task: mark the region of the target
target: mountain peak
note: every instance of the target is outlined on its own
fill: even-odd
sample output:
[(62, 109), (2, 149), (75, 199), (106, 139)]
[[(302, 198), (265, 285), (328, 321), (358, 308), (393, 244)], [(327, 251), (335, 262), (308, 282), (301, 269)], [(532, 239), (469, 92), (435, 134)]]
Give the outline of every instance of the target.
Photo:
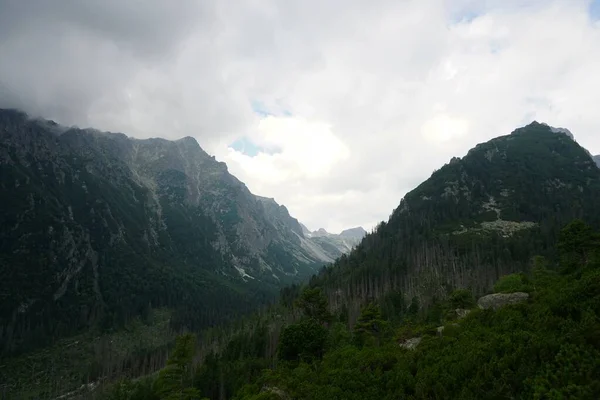
[(544, 128), (548, 131), (554, 133), (560, 133), (565, 135), (574, 140), (574, 136), (571, 131), (565, 128), (552, 126), (545, 122), (539, 122), (535, 120), (529, 124), (515, 130), (510, 135), (517, 135), (525, 133), (540, 128)]
[(186, 136), (182, 138), (181, 138), (175, 141), (178, 143), (184, 144), (184, 145), (196, 148), (199, 148), (200, 146), (196, 139), (190, 136)]
[(554, 133), (562, 133), (574, 140), (574, 135), (568, 129), (560, 127), (553, 127), (546, 123), (542, 123), (540, 124), (547, 127)]
[(367, 233), (362, 226), (352, 228), (344, 230), (340, 233), (341, 237), (358, 239), (362, 239)]

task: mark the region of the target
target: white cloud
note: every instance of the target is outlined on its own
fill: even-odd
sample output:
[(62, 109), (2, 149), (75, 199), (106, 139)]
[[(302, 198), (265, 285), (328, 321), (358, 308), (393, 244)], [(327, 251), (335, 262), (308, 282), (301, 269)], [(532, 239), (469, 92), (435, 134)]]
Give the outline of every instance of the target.
[[(234, 8), (222, 1), (187, 1), (176, 13), (151, 1), (139, 18), (112, 18), (131, 11), (115, 2), (103, 3), (98, 21), (90, 8), (53, 14), (45, 26), (43, 13), (26, 25), (10, 14), (0, 0), (0, 23), (14, 21), (0, 32), (0, 85), (20, 97), (18, 104), (38, 113), (70, 123), (89, 124), (142, 137), (195, 135), (203, 147), (228, 163), (230, 170), (258, 194), (274, 197), (311, 228), (323, 227), (333, 231), (360, 224), (368, 228), (388, 216), (403, 195), (455, 155), (462, 156), (473, 146), (536, 119), (571, 129), (580, 143), (595, 153), (600, 153), (600, 119), (597, 115), (600, 93), (600, 23), (590, 18), (587, 0), (429, 0), (327, 1), (239, 0)], [(261, 147), (278, 149), (249, 157), (228, 148), (231, 143), (245, 136)], [(258, 102), (276, 115), (264, 118), (252, 111), (252, 103)], [(166, 12), (159, 32), (151, 29)], [(0, 94), (0, 105), (9, 101)]]
[(330, 173), (332, 167), (337, 163), (348, 159), (350, 155), (349, 150), (332, 132), (330, 126), (324, 123), (308, 121), (297, 117), (283, 117), (269, 116), (259, 120), (255, 131), (251, 136), (254, 142), (261, 147), (271, 148), (275, 147), (279, 150), (271, 154), (262, 151), (256, 156), (246, 155), (229, 147), (225, 159), (230, 164), (234, 163), (238, 164), (244, 177), (254, 179), (254, 186), (260, 190), (267, 190), (274, 185), (284, 185), (289, 181), (305, 180), (309, 181)]
[(446, 145), (449, 141), (458, 139), (468, 134), (469, 124), (467, 119), (451, 116), (444, 114), (439, 114), (424, 123), (421, 129), (423, 135), (429, 143), (435, 146), (438, 145)]

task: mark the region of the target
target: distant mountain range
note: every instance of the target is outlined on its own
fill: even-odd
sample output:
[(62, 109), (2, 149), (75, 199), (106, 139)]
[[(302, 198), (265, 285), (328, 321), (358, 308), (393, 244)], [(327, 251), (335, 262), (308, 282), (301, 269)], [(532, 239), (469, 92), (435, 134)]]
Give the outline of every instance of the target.
[(339, 234), (333, 234), (328, 232), (322, 228), (311, 232), (306, 226), (302, 225), (301, 226), (304, 236), (323, 249), (327, 257), (333, 261), (342, 255), (348, 253), (353, 248), (360, 243), (367, 233), (362, 227), (351, 228), (344, 230)]
[(5, 350), (14, 350), (40, 337), (54, 338), (98, 324), (106, 327), (117, 326), (151, 308), (165, 306), (177, 311), (171, 323), (188, 326), (206, 326), (253, 308), (277, 292), (279, 286), (306, 278), (359, 242), (357, 233), (342, 237), (314, 238), (306, 234), (297, 220), (272, 199), (256, 196), (241, 182), (228, 172), (227, 166), (206, 153), (192, 137), (173, 141), (158, 139), (136, 140), (123, 134), (65, 127), (48, 120), (32, 119), (16, 110), (0, 110), (0, 221), (3, 227), (0, 236), (0, 338)]

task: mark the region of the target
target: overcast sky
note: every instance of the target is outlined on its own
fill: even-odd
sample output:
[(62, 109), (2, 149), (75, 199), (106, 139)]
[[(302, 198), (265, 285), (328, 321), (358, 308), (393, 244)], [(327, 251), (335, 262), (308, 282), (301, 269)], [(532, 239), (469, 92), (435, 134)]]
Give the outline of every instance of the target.
[(360, 224), (368, 229), (388, 216), (403, 196), (453, 156), (463, 156), (469, 148), (535, 120), (570, 129), (579, 143), (595, 154), (600, 153), (600, 0), (235, 0), (86, 0), (0, 0), (0, 107), (14, 107), (67, 124), (123, 132), (131, 136), (175, 138), (194, 136), (203, 148), (228, 164), (230, 170), (256, 194), (274, 198), (311, 229), (323, 227), (333, 232)]

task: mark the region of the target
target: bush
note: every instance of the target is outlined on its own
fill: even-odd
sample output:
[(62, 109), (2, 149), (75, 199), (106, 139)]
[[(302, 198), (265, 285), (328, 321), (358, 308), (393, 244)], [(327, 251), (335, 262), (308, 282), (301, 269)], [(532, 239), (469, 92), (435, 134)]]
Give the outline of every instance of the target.
[(328, 337), (328, 330), (313, 318), (307, 318), (300, 322), (286, 327), (282, 332), (278, 350), (278, 357), (283, 360), (294, 361), (298, 360), (309, 361), (317, 358), (321, 358), (325, 350)]
[(471, 308), (475, 306), (475, 302), (474, 298), (472, 294), (469, 290), (465, 289), (458, 289), (451, 293), (449, 298), (449, 302), (450, 306), (454, 309), (459, 308), (467, 309)]
[(494, 293), (504, 293), (525, 292), (529, 292), (529, 287), (523, 274), (514, 274), (506, 275), (502, 277), (498, 280), (494, 286)]

